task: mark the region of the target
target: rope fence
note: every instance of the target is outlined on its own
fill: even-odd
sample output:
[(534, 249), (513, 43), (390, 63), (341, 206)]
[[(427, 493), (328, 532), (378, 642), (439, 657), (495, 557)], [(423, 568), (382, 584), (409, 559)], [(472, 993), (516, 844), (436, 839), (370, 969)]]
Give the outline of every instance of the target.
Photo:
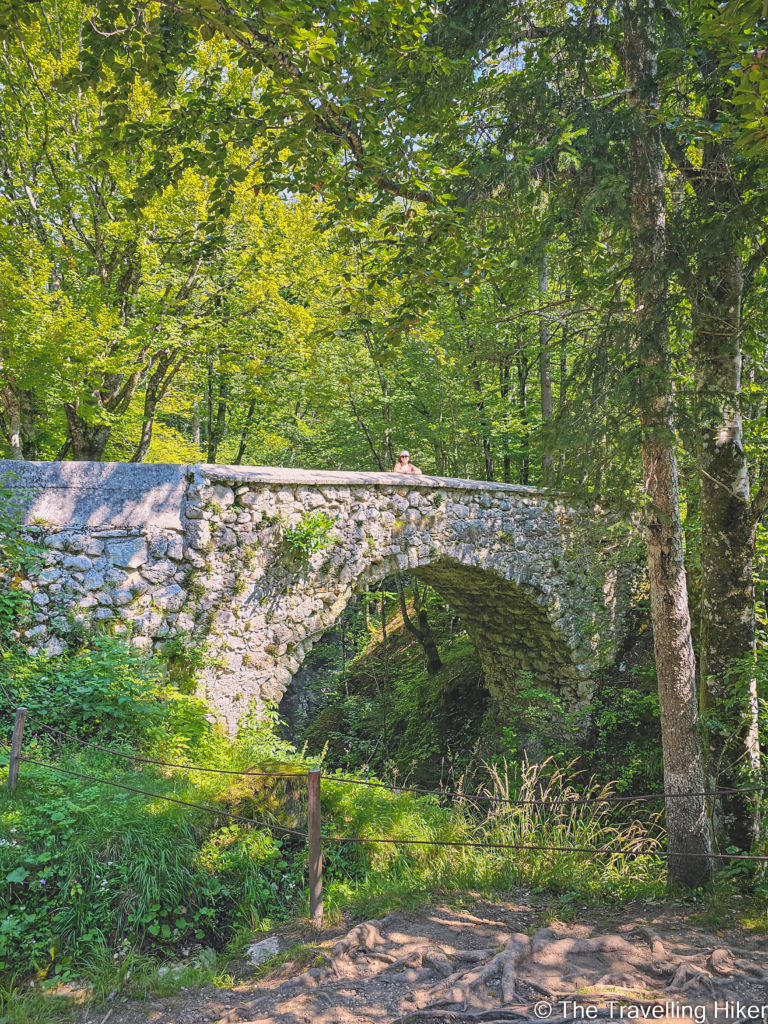
[[(709, 791), (662, 792), (634, 795), (606, 795), (594, 797), (573, 797), (542, 799), (520, 799), (487, 794), (401, 786), (359, 779), (337, 778), (325, 775), (323, 779), (325, 783), (384, 789), (396, 794), (411, 794), (474, 801), (481, 801), (521, 806), (550, 806), (555, 807), (610, 803), (627, 803), (697, 797), (707, 798), (723, 795), (758, 793), (768, 789), (765, 785), (749, 787), (725, 788)], [(303, 769), (294, 773), (282, 773), (264, 772), (250, 769), (242, 771), (169, 762), (146, 758), (114, 748), (93, 743), (27, 716), (27, 721), (63, 738), (85, 746), (139, 763), (188, 771), (244, 777), (264, 777), (290, 779), (302, 778), (305, 774)]]
[[(238, 771), (177, 764), (142, 757), (86, 741), (32, 719), (28, 719), (50, 732), (92, 748), (142, 763), (156, 766), (245, 777), (253, 776), (295, 780), (306, 778), (308, 790), (308, 829), (304, 832), (274, 823), (264, 822), (207, 805), (195, 803), (79, 772), (22, 755), (22, 742), (27, 708), (17, 708), (10, 750), (1, 740), (0, 745), (9, 754), (8, 789), (11, 794), (17, 788), (20, 764), (25, 763), (91, 782), (208, 813), (306, 840), (309, 850), (310, 919), (318, 927), (322, 921), (322, 842), (441, 847), (524, 852), (547, 852), (638, 857), (644, 856), (701, 860), (701, 855), (677, 851), (636, 847), (617, 850), (607, 847), (546, 846), (486, 842), (351, 836), (322, 836), (321, 805), (321, 777), (326, 784), (355, 785), (385, 789), (397, 795), (408, 793), (439, 796), (465, 800), (483, 799), (501, 803), (555, 807), (621, 801), (717, 796), (721, 794), (761, 792), (768, 787), (758, 786), (740, 789), (732, 788), (701, 792), (644, 794), (640, 796), (614, 798), (606, 796), (590, 798), (539, 800), (526, 800), (423, 789), (416, 787), (395, 787), (363, 780), (322, 777), (320, 768), (312, 768), (300, 773)], [(707, 855), (714, 860), (768, 863), (768, 855), (712, 854)]]

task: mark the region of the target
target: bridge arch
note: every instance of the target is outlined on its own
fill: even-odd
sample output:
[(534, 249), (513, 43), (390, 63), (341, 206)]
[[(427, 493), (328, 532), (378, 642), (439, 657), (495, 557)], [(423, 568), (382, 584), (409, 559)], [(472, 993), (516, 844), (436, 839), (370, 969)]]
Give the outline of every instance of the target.
[[(73, 623), (127, 633), (138, 646), (159, 646), (180, 632), (205, 643), (209, 657), (200, 690), (231, 731), (248, 708), (280, 697), (316, 639), (336, 621), (354, 592), (404, 568), (431, 585), (459, 614), (476, 646), (491, 693), (511, 700), (523, 672), (553, 690), (571, 711), (589, 703), (592, 672), (613, 659), (624, 636), (629, 576), (615, 533), (622, 528), (599, 510), (571, 509), (556, 495), (517, 485), (375, 473), (335, 473), (255, 467), (6, 462), (0, 465), (0, 476), (12, 470), (29, 535), (45, 548), (45, 569), (30, 581), (40, 621), (22, 638), (31, 651), (44, 649), (54, 657)], [(302, 553), (300, 540), (312, 523), (323, 536), (320, 550)]]

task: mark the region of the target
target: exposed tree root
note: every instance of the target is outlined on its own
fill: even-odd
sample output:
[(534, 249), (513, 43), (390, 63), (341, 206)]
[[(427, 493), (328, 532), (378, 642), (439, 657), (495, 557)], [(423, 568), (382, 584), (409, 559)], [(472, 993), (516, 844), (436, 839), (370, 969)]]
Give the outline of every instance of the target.
[(374, 950), (376, 946), (386, 944), (381, 935), (381, 930), (384, 921), (372, 919), (358, 925), (350, 930), (347, 934), (334, 945), (332, 953), (335, 958), (347, 956), (353, 951), (360, 948)]
[(495, 976), (501, 974), (502, 1003), (514, 1002), (516, 994), (517, 966), (531, 954), (531, 939), (523, 933), (517, 933), (507, 943), (502, 951), (494, 956), (484, 965), (472, 968), (457, 975), (452, 975), (425, 993), (430, 1000), (430, 1007), (465, 1002), (472, 991)]
[[(572, 997), (575, 990), (589, 993), (588, 999), (612, 1001), (630, 999), (633, 1004), (653, 1007), (658, 1001), (647, 997), (663, 983), (666, 994), (730, 997), (732, 984), (737, 980), (750, 984), (768, 985), (768, 970), (735, 956), (745, 951), (724, 947), (713, 950), (703, 966), (705, 953), (682, 955), (669, 951), (657, 933), (647, 926), (635, 929), (634, 935), (645, 940), (641, 945), (616, 934), (562, 937), (548, 927), (531, 936), (516, 932), (501, 949), (446, 950), (431, 942), (402, 952), (382, 950), (391, 941), (382, 936), (386, 922), (374, 918), (356, 926), (334, 944), (332, 957), (324, 955), (339, 984), (356, 985), (362, 970), (372, 984), (378, 976), (388, 986), (397, 982), (396, 973), (431, 970), (442, 977), (429, 987), (403, 995), (421, 1007), (400, 1018), (399, 1024), (501, 1024), (534, 1019), (520, 1009), (542, 998), (553, 1004)], [(334, 983), (329, 971), (315, 968), (278, 987), (281, 994)], [(515, 1003), (519, 1009), (479, 1009), (489, 997), (499, 999), (503, 1007)], [(594, 1006), (596, 1018), (610, 1017), (610, 1011)], [(415, 976), (402, 981), (403, 986), (415, 982)], [(561, 1024), (558, 1018), (549, 1018), (548, 1024)]]

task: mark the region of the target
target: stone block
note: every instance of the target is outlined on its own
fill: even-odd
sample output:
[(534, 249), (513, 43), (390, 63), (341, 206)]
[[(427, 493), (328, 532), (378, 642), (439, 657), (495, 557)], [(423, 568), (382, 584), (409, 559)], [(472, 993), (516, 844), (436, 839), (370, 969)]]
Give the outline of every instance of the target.
[(176, 566), (166, 559), (151, 565), (145, 565), (141, 570), (142, 577), (152, 584), (156, 584), (164, 582), (176, 573)]
[(219, 485), (217, 484), (206, 488), (205, 497), (214, 502), (223, 509), (227, 509), (234, 504), (235, 498), (235, 494), (233, 489), (225, 485)]
[(176, 612), (180, 611), (186, 599), (187, 592), (174, 583), (166, 586), (159, 590), (155, 590), (152, 595), (154, 603), (159, 607), (170, 612)]
[(177, 535), (173, 535), (168, 542), (166, 553), (167, 557), (175, 561), (181, 561), (183, 558), (183, 540), (181, 536)]
[(206, 548), (210, 541), (211, 537), (210, 527), (207, 521), (190, 521), (185, 531), (185, 537), (189, 546), (194, 549), (199, 550)]
[(230, 550), (236, 547), (238, 542), (238, 537), (231, 528), (225, 528), (217, 533), (216, 540), (217, 546), (225, 550)]
[(92, 562), (90, 558), (84, 555), (73, 555), (65, 558), (63, 565), (64, 569), (72, 569), (82, 571), (86, 571), (92, 569)]
[(90, 536), (85, 547), (85, 553), (90, 556), (95, 557), (99, 557), (103, 554), (105, 545), (103, 541)]
[(149, 611), (133, 618), (134, 627), (137, 631), (146, 636), (158, 636), (163, 635), (168, 632), (168, 627), (162, 615), (153, 611)]
[(126, 568), (138, 568), (148, 560), (148, 553), (145, 540), (140, 537), (123, 540), (107, 542), (105, 556), (111, 564)]
[(85, 574), (83, 585), (87, 591), (100, 590), (105, 584), (105, 580), (103, 574), (94, 569)]
[(156, 535), (149, 540), (149, 551), (154, 558), (159, 559), (165, 555), (168, 547), (168, 538), (163, 535)]

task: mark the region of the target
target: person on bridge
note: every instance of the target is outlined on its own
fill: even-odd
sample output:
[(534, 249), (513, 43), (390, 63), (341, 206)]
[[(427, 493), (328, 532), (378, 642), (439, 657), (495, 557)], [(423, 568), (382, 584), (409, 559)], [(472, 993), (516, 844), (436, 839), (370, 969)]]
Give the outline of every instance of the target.
[(400, 454), (399, 458), (394, 467), (393, 471), (394, 473), (422, 475), (422, 471), (410, 462), (410, 455), (407, 450), (403, 450)]

